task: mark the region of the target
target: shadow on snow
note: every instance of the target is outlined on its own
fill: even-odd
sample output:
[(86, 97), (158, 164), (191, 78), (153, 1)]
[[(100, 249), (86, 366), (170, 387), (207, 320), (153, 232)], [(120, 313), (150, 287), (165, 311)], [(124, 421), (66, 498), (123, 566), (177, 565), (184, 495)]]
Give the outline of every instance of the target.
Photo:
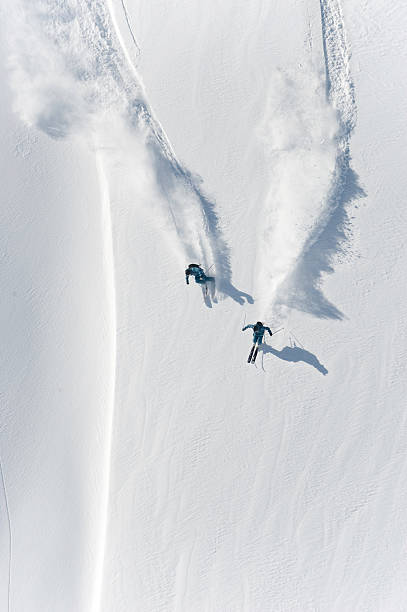
[[(207, 267), (214, 265), (217, 290), (230, 297), (242, 306), (246, 302), (253, 304), (254, 300), (251, 295), (235, 287), (232, 282), (232, 273), (230, 261), (230, 250), (223, 236), (214, 202), (203, 193), (200, 186), (201, 179), (193, 175), (168, 151), (168, 147), (160, 134), (150, 125), (155, 138), (150, 138), (148, 145), (151, 152), (156, 173), (157, 184), (169, 205), (176, 230), (187, 252), (191, 246), (187, 232), (187, 217), (196, 213), (193, 209), (188, 207), (177, 194), (177, 187), (182, 186), (185, 191), (185, 197), (189, 197), (198, 204), (203, 221), (203, 231), (205, 240), (209, 243), (212, 260), (204, 262)], [(192, 251), (189, 255), (194, 258)], [(203, 251), (206, 249), (201, 245)]]
[(328, 370), (322, 365), (314, 354), (294, 344), (290, 346), (286, 346), (282, 349), (278, 350), (266, 344), (262, 344), (261, 349), (263, 354), (270, 353), (282, 360), (296, 363), (301, 362), (307, 363), (324, 375), (328, 374)]
[(339, 254), (344, 253), (346, 240), (351, 230), (349, 216), (346, 208), (350, 202), (366, 196), (364, 190), (360, 187), (358, 177), (350, 166), (349, 152), (347, 149), (338, 161), (337, 178), (329, 200), (330, 217), (322, 229), (317, 227), (305, 247), (304, 253), (297, 265), (287, 284), (284, 302), (287, 306), (313, 315), (319, 318), (344, 319), (341, 311), (325, 297), (321, 289), (322, 275), (333, 273), (335, 260)]

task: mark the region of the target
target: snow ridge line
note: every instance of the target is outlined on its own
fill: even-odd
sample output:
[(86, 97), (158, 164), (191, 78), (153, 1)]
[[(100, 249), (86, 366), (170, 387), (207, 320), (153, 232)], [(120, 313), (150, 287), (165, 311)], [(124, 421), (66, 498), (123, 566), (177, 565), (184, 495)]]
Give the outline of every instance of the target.
[(111, 321), (111, 333), (110, 337), (112, 358), (111, 367), (111, 382), (109, 402), (110, 410), (107, 420), (106, 435), (105, 464), (102, 472), (105, 476), (104, 489), (102, 497), (101, 538), (98, 560), (96, 566), (93, 602), (93, 610), (97, 612), (101, 609), (102, 591), (107, 542), (109, 517), (112, 465), (113, 432), (114, 428), (116, 381), (117, 359), (117, 301), (116, 292), (113, 238), (111, 208), (109, 198), (108, 183), (103, 168), (100, 153), (96, 153), (96, 159), (102, 195), (102, 210), (101, 219), (104, 237), (104, 255), (106, 271), (106, 284), (110, 295)]
[(9, 553), (8, 576), (8, 612), (10, 612), (11, 592), (11, 574), (12, 552), (12, 534), (10, 513), (7, 493), (5, 481), (3, 467), (3, 463), (0, 455), (0, 471), (2, 483), (2, 487), (4, 492), (4, 496), (7, 518), (8, 523), (9, 539)]

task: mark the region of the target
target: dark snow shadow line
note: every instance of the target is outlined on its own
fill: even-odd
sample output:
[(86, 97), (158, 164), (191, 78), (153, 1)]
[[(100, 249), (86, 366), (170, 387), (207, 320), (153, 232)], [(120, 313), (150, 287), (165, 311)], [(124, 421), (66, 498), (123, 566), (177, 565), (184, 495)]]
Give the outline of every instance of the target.
[(268, 345), (263, 343), (261, 346), (261, 350), (263, 354), (270, 353), (282, 360), (295, 363), (302, 362), (309, 364), (324, 375), (328, 374), (328, 370), (322, 365), (314, 354), (300, 347), (294, 343), (290, 346), (286, 346), (280, 350), (275, 349)]
[(351, 231), (351, 221), (347, 208), (349, 203), (367, 195), (359, 184), (357, 175), (350, 166), (349, 152), (347, 149), (337, 162), (337, 179), (328, 202), (330, 212), (328, 219), (323, 220), (325, 227), (316, 229), (307, 242), (303, 255), (292, 274), (286, 288), (284, 303), (293, 308), (313, 315), (320, 318), (343, 320), (344, 315), (323, 293), (321, 287), (323, 274), (330, 274), (334, 272), (334, 263), (341, 254), (345, 256), (347, 248), (346, 243)]

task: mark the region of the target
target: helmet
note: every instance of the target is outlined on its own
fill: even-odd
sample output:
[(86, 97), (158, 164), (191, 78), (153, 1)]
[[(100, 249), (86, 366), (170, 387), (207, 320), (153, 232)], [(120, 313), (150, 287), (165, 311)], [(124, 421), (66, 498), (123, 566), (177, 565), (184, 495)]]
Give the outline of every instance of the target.
[(263, 323), (259, 321), (257, 321), (256, 325), (259, 326), (263, 326)]

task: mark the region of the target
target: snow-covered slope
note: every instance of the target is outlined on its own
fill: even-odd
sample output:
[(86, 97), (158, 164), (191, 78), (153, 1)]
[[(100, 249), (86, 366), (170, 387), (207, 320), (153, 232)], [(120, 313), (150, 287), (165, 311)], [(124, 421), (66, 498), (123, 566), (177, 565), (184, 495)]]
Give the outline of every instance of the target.
[[(405, 608), (406, 532), (404, 479), (406, 475), (405, 256), (404, 174), (406, 101), (403, 92), (407, 15), (402, 5), (331, 0), (230, 2), (71, 1), (55, 2), (20, 0), (3, 12), (1, 160), (4, 178), (1, 229), (1, 317), (3, 333), (1, 378), (0, 605), (4, 610), (127, 611), (401, 610)], [(246, 363), (251, 337), (241, 327), (260, 318), (279, 331), (263, 348), (254, 367)], [(184, 285), (183, 267), (196, 259), (216, 274), (216, 293), (204, 298), (197, 284)]]

